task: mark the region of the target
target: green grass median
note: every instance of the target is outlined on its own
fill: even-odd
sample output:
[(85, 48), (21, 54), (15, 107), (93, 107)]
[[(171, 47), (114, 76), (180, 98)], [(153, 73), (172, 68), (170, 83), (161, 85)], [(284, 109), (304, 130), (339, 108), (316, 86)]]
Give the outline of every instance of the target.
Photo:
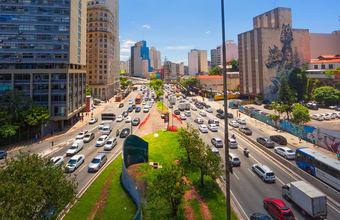
[(157, 101), (157, 108), (162, 111), (168, 111), (168, 108), (164, 105), (163, 105), (161, 101)]

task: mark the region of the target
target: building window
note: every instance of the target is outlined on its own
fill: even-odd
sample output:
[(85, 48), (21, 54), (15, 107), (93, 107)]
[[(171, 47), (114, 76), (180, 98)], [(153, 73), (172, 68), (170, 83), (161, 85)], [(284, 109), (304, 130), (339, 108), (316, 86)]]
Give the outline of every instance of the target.
[(81, 16), (81, 10), (78, 10), (78, 14), (80, 18)]
[(314, 69), (318, 69), (318, 65), (314, 65)]
[(81, 49), (78, 49), (78, 55), (82, 54), (81, 53)]
[(80, 41), (81, 37), (81, 34), (79, 32), (78, 34), (78, 38)]
[(325, 69), (325, 65), (323, 63), (321, 66), (321, 69)]
[(79, 2), (79, 9), (81, 9), (81, 2)]
[(81, 43), (82, 42), (78, 41), (78, 47), (81, 47)]
[(81, 26), (79, 24), (78, 26), (78, 30), (80, 33), (81, 29)]
[(80, 63), (80, 56), (78, 56), (78, 63)]
[(329, 64), (329, 69), (333, 69), (334, 67), (334, 65), (333, 64)]
[(81, 24), (81, 19), (82, 18), (78, 17), (78, 23)]

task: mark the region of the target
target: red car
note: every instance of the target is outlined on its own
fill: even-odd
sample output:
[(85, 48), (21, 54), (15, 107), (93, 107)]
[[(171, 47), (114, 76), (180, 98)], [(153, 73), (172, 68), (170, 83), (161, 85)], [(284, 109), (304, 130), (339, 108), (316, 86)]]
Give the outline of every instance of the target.
[(263, 201), (263, 205), (266, 210), (275, 218), (273, 219), (288, 220), (295, 220), (295, 218), (292, 211), (291, 211), (289, 207), (286, 206), (282, 200), (273, 198), (265, 198)]

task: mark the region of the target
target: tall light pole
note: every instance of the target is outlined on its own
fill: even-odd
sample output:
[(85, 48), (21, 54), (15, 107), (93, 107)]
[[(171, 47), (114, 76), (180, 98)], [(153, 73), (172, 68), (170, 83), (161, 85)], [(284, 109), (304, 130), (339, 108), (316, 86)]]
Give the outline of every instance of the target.
[(230, 176), (229, 157), (228, 136), (228, 119), (227, 114), (228, 116), (227, 95), (227, 90), (226, 63), (226, 55), (225, 36), (225, 32), (224, 11), (224, 0), (221, 0), (222, 25), (222, 37), (223, 45), (222, 49), (223, 55), (223, 75), (224, 95), (224, 99), (225, 125), (224, 133), (225, 153), (225, 172), (226, 180), (225, 178), (226, 186), (226, 201), (227, 220), (231, 220), (231, 216), (230, 195)]

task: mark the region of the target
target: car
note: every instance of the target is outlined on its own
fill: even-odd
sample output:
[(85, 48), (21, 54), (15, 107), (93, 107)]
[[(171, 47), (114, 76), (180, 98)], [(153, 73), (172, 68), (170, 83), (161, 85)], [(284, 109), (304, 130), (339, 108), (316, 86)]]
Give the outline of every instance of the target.
[(265, 198), (263, 201), (263, 206), (274, 218), (275, 219), (284, 220), (288, 219), (290, 220), (294, 220), (295, 218), (293, 213), (289, 207), (287, 207), (283, 201), (279, 199), (271, 198)]
[(257, 212), (259, 213), (255, 213), (251, 214), (250, 219), (251, 220), (271, 220), (271, 218), (267, 215), (263, 213)]
[(88, 167), (88, 172), (95, 172), (99, 170), (106, 162), (107, 161), (107, 157), (105, 153), (100, 153), (98, 154), (93, 158)]
[(91, 120), (90, 118), (89, 124), (93, 124), (97, 122), (98, 120), (98, 118), (92, 118)]
[(88, 133), (84, 136), (83, 140), (86, 144), (87, 143), (94, 139), (95, 137), (95, 133)]
[(170, 103), (169, 108), (173, 108), (173, 105), (171, 104)]
[(181, 98), (180, 103), (184, 103), (186, 101), (182, 99)]
[(124, 118), (128, 116), (128, 112), (126, 111), (125, 110), (122, 114), (122, 115)]
[(212, 146), (209, 146), (212, 152), (219, 157), (220, 157), (220, 156), (219, 152), (217, 148)]
[(145, 105), (146, 103), (146, 101), (144, 101), (143, 100), (142, 105)]
[(180, 115), (180, 119), (182, 120), (186, 120), (186, 118), (185, 114), (181, 114), (183, 115)]
[(134, 126), (138, 126), (140, 123), (140, 118), (134, 118), (133, 122), (132, 120), (132, 125)]
[(221, 139), (217, 137), (211, 139), (211, 143), (216, 147), (219, 148), (223, 148), (223, 143)]
[(133, 108), (131, 109), (135, 109), (136, 107), (136, 105), (134, 103), (131, 107)]
[(203, 119), (199, 118), (195, 118), (194, 121), (195, 122), (198, 124), (203, 124), (204, 123)]
[(245, 134), (248, 135), (252, 135), (252, 131), (249, 127), (245, 126), (241, 126), (239, 129), (239, 131), (240, 131)]
[(263, 107), (266, 109), (271, 109), (271, 104), (265, 104)]
[(132, 100), (129, 100), (129, 104), (133, 104)]
[(57, 157), (53, 157), (49, 160), (48, 164), (49, 164), (54, 168), (60, 166), (64, 163), (64, 157), (62, 156), (55, 156)]
[(324, 118), (324, 120), (330, 120), (331, 119), (330, 115), (329, 115), (325, 113), (323, 114), (318, 114)]
[(118, 122), (119, 122), (123, 121), (124, 117), (121, 115), (117, 117), (116, 120)]
[(281, 145), (287, 145), (287, 139), (284, 137), (280, 135), (273, 135), (269, 137), (271, 140)]
[(324, 117), (320, 115), (316, 114), (312, 115), (311, 114), (311, 118), (315, 120), (322, 121), (324, 120)]
[(318, 110), (319, 108), (317, 106), (313, 105), (309, 105), (308, 108), (308, 109), (313, 110)]
[(72, 156), (79, 152), (79, 151), (83, 149), (84, 143), (84, 141), (82, 140), (76, 140), (67, 151), (66, 154), (66, 156)]
[(275, 143), (270, 139), (265, 137), (260, 137), (256, 139), (258, 143), (259, 143), (266, 147), (275, 147)]
[(207, 115), (208, 114), (204, 111), (202, 109), (199, 113), (201, 116), (206, 117)]
[(330, 119), (335, 119), (336, 117), (337, 116), (332, 113), (325, 113), (322, 115), (326, 115), (330, 117)]
[(233, 114), (231, 113), (227, 113), (228, 118), (233, 118)]
[(144, 106), (143, 111), (143, 113), (148, 113), (149, 111), (149, 107), (148, 106)]
[(131, 116), (127, 116), (125, 119), (125, 123), (131, 123), (131, 119), (132, 121)]
[(338, 113), (334, 112), (332, 113), (328, 113), (331, 115), (331, 119), (335, 119), (338, 118), (339, 114), (338, 116)]
[(166, 118), (165, 117), (165, 113), (162, 113), (161, 116), (162, 119)]
[(200, 104), (196, 106), (198, 109), (203, 109), (204, 107), (204, 106)]
[(265, 104), (271, 104), (272, 102), (272, 100), (266, 99), (265, 100), (264, 99), (262, 103)]
[(224, 110), (220, 109), (217, 109), (216, 112), (220, 114), (224, 114)]
[(88, 133), (88, 130), (81, 130), (81, 131), (76, 137), (76, 139), (83, 139), (86, 133)]
[(130, 106), (127, 111), (128, 112), (132, 112), (133, 110), (132, 106), (131, 108)]
[(6, 159), (7, 157), (7, 152), (5, 151), (0, 151), (0, 159)]
[(197, 107), (195, 105), (191, 105), (191, 110), (196, 111), (197, 111)]
[(270, 168), (265, 165), (261, 164), (253, 164), (252, 167), (252, 171), (254, 172), (260, 177), (263, 182), (275, 182), (276, 180), (274, 172), (269, 169)]
[(206, 110), (207, 109), (212, 107), (209, 105), (205, 105)]
[(254, 101), (254, 104), (258, 105), (262, 105), (262, 103), (258, 101)]
[(208, 124), (208, 126), (207, 126), (209, 130), (211, 130), (213, 132), (218, 132), (218, 127), (214, 124)]
[(289, 148), (288, 147), (276, 146), (278, 147), (274, 147), (274, 152), (282, 156), (287, 159), (295, 159), (295, 152)]
[(229, 153), (229, 163), (233, 166), (241, 166), (241, 162), (239, 158), (236, 154), (232, 153)]
[(208, 133), (208, 128), (204, 125), (200, 125), (199, 128), (199, 130), (203, 133)]
[(121, 103), (119, 104), (119, 108), (121, 108), (125, 106), (123, 105), (125, 104)]
[(99, 130), (103, 129), (105, 122), (101, 122), (99, 126), (98, 127)]
[(233, 148), (237, 149), (238, 148), (238, 144), (235, 139), (231, 138), (228, 138), (228, 146), (229, 148)]
[(219, 113), (215, 115), (217, 116), (216, 117), (220, 119), (224, 119), (224, 115), (220, 113)]
[(243, 125), (247, 124), (246, 123), (245, 119), (241, 118), (237, 118), (236, 120), (239, 124)]
[(339, 111), (340, 111), (340, 106), (339, 106), (334, 109), (334, 110)]
[(205, 110), (209, 113), (213, 113), (213, 109), (212, 108), (208, 108)]
[(108, 136), (107, 135), (104, 135), (100, 136), (100, 137), (97, 141), (95, 146), (98, 147), (104, 146), (108, 140)]
[(185, 116), (187, 117), (191, 117), (191, 112), (189, 111), (185, 111)]
[(239, 123), (236, 121), (231, 121), (230, 120), (229, 125), (235, 128), (238, 128), (239, 127)]
[(70, 173), (75, 171), (80, 165), (84, 163), (85, 159), (85, 155), (76, 155), (72, 157), (68, 162), (65, 167), (65, 172), (69, 172)]
[(126, 138), (130, 133), (130, 129), (129, 128), (125, 128), (121, 131), (120, 136), (120, 138)]
[(150, 99), (147, 97), (146, 96), (145, 101), (148, 101)]
[(174, 111), (175, 115), (180, 115), (180, 111), (178, 110), (176, 110)]
[(329, 106), (329, 109), (333, 109), (333, 110), (340, 107), (340, 105), (335, 105), (333, 106)]
[(114, 138), (110, 138), (106, 143), (104, 146), (104, 151), (109, 151), (113, 149), (117, 144), (117, 140), (116, 137), (112, 137)]
[(206, 104), (205, 102), (201, 102), (201, 103), (204, 107)]

